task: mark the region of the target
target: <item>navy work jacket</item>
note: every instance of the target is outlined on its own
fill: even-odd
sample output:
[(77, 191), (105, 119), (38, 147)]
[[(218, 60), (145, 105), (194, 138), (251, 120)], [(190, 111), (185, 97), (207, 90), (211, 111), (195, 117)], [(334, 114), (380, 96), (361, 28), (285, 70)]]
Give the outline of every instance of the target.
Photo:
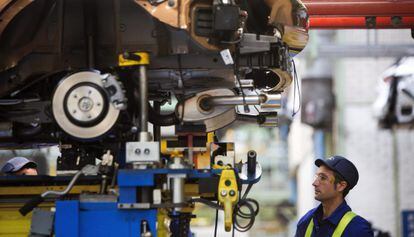
[[(295, 237), (304, 237), (308, 226), (312, 217), (314, 221), (314, 226), (311, 237), (330, 237), (339, 223), (341, 219), (346, 212), (351, 211), (351, 208), (347, 204), (345, 200), (328, 218), (322, 220), (323, 214), (323, 209), (322, 204), (315, 208), (310, 211), (299, 220)], [(355, 216), (352, 220), (347, 226), (344, 231), (342, 237), (374, 237), (373, 232), (369, 223), (363, 218), (359, 216)]]

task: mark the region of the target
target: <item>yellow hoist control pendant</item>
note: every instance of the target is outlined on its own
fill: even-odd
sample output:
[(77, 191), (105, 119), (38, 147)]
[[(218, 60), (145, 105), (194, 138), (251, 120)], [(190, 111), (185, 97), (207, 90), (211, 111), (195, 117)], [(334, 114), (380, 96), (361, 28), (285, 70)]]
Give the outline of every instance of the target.
[(225, 216), (224, 225), (225, 223), (225, 229), (227, 232), (231, 231), (232, 226), (233, 222), (233, 212), (235, 205), (238, 201), (239, 195), (236, 176), (233, 169), (225, 169), (222, 170), (218, 188), (218, 199), (220, 203), (224, 208)]

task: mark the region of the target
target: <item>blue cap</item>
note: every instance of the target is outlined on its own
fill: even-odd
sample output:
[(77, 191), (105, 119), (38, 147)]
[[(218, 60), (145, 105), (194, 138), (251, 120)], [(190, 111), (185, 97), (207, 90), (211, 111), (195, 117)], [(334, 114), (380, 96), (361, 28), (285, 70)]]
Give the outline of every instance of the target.
[(359, 174), (357, 169), (356, 167), (352, 162), (345, 158), (341, 156), (332, 156), (332, 157), (325, 159), (318, 159), (315, 161), (315, 165), (319, 167), (319, 166), (324, 165), (336, 172), (341, 176), (343, 177), (345, 181), (349, 184), (350, 189), (352, 189), (357, 183), (359, 178)]
[(19, 171), (21, 169), (26, 166), (26, 167), (35, 168), (37, 167), (37, 164), (35, 162), (31, 161), (24, 157), (15, 157), (6, 162), (6, 164), (2, 167), (1, 172), (4, 173), (11, 173)]

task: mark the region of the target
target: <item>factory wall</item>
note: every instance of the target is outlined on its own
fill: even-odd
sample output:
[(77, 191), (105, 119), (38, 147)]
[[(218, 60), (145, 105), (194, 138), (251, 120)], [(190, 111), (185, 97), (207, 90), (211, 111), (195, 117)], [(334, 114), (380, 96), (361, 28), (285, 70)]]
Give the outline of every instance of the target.
[[(337, 154), (345, 156), (354, 162), (360, 171), (360, 180), (357, 186), (348, 195), (347, 200), (355, 212), (364, 217), (379, 229), (390, 232), (391, 236), (401, 236), (401, 210), (414, 210), (414, 186), (411, 181), (414, 177), (414, 131), (407, 127), (390, 130), (386, 130), (379, 128), (372, 112), (372, 105), (377, 95), (376, 88), (381, 75), (396, 59), (391, 57), (352, 57), (343, 58), (339, 54), (337, 58), (331, 58), (333, 65), (332, 77), (334, 81), (334, 90), (336, 102), (333, 128), (330, 132), (333, 146), (330, 151), (326, 152), (326, 156)], [(313, 189), (311, 185), (315, 168), (313, 164), (315, 152), (312, 134), (316, 132), (303, 124), (297, 116), (290, 129), (289, 148), (290, 169), (296, 175), (298, 192), (297, 203), (299, 217), (318, 204), (313, 198)], [(368, 30), (338, 31), (335, 38), (336, 43), (341, 45), (348, 44), (367, 45), (393, 45), (414, 43), (409, 31), (385, 30), (378, 31)], [(309, 64), (305, 56), (303, 64)], [(296, 152), (305, 148), (306, 152)], [(301, 68), (306, 70), (306, 65)], [(304, 135), (304, 129), (308, 135)]]

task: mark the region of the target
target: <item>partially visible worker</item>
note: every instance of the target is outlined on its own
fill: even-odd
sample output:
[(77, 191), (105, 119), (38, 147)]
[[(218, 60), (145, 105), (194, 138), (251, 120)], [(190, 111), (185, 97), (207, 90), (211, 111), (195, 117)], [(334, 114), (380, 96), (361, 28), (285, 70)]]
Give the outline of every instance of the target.
[(318, 167), (313, 184), (314, 188), (314, 198), (322, 203), (319, 206), (311, 210), (299, 220), (295, 237), (374, 237), (373, 232), (368, 221), (352, 212), (344, 198), (353, 187), (357, 184), (359, 177), (358, 171), (354, 164), (346, 158), (339, 156), (334, 156), (327, 159), (317, 159), (314, 164)]
[(38, 175), (37, 168), (37, 164), (34, 162), (24, 157), (14, 157), (6, 162), (4, 166), (2, 167), (1, 172), (7, 175)]

